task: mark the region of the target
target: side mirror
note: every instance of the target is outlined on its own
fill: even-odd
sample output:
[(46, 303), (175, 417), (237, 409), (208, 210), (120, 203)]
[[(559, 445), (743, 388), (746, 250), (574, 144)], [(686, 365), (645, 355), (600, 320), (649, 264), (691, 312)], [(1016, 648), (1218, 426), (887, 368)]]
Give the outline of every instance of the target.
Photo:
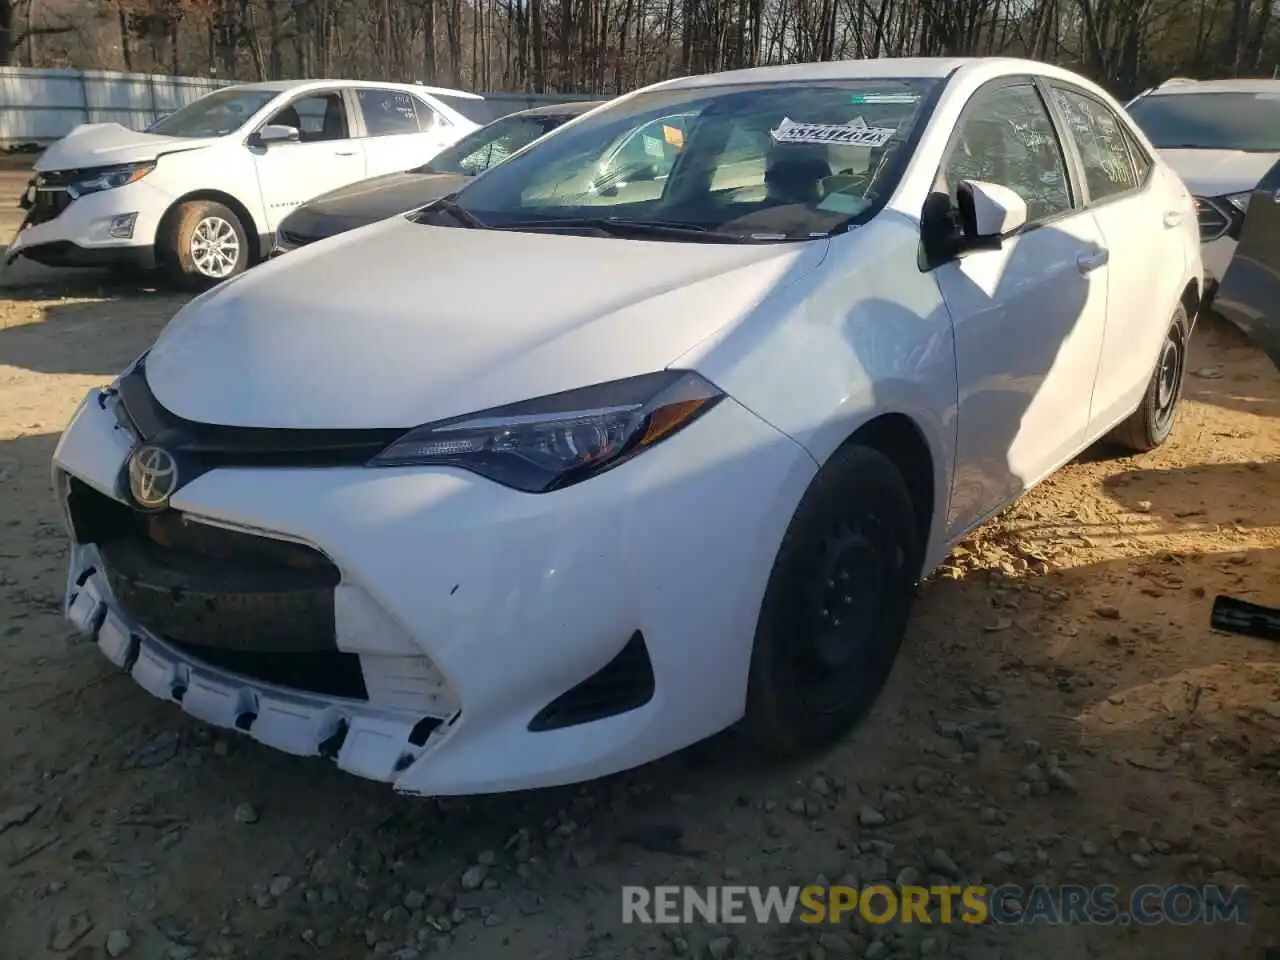
[(996, 184), (965, 179), (957, 187), (957, 210), (961, 235), (960, 239), (962, 251), (1000, 249), (1003, 239), (1027, 223), (1027, 209), (1025, 201), (1012, 189)]
[(265, 145), (272, 143), (295, 142), (300, 141), (300, 132), (298, 128), (292, 126), (279, 124), (266, 124), (255, 136), (256, 142)]

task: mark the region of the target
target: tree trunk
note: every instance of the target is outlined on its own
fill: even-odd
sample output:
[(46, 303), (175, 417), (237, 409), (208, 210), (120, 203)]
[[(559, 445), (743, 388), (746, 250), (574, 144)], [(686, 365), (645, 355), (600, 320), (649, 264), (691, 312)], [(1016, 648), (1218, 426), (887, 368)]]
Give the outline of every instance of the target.
[(133, 62), (131, 36), (129, 25), (129, 17), (122, 6), (118, 6), (117, 13), (121, 50), (124, 67), (126, 72), (133, 72)]
[(423, 55), (423, 81), (428, 84), (436, 83), (437, 69), (435, 47), (435, 0), (425, 0), (422, 9), (422, 28), (424, 40)]
[(542, 93), (546, 91), (546, 80), (543, 38), (543, 23), (542, 0), (530, 0), (531, 22), (531, 43), (533, 58), (533, 88), (535, 92)]

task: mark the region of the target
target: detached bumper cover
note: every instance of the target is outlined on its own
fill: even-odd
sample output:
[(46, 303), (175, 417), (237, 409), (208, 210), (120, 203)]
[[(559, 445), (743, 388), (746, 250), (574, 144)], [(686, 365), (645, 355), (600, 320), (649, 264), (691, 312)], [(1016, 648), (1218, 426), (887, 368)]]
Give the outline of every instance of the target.
[(364, 778), (393, 783), (423, 753), (422, 718), (393, 711), (380, 710), (366, 702), (314, 695), (261, 683), (204, 665), (150, 634), (128, 618), (112, 598), (97, 549), (90, 545), (73, 549), (64, 615), (79, 632), (93, 640), (103, 654), (153, 696), (179, 704), (189, 714), (212, 725), (241, 731), (260, 743), (296, 756), (328, 756), (341, 769)]
[(26, 246), (10, 253), (6, 259), (11, 262), (21, 255), (44, 266), (59, 268), (103, 268), (124, 267), (149, 270), (157, 265), (153, 246), (138, 246), (87, 248), (70, 241), (60, 240)]

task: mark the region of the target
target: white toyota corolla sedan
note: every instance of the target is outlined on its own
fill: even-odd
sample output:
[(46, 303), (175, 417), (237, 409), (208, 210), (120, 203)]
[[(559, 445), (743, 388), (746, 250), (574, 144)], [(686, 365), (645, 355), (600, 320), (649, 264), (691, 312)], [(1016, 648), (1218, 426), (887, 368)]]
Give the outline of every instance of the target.
[(1088, 80), (1046, 65), (1016, 60), (895, 59), (764, 68), (661, 82), (588, 112), (436, 204), (301, 250), (219, 286), (186, 305), (138, 362), (80, 406), (54, 453), (54, 480), (73, 535), (65, 613), (143, 688), (200, 718), (293, 754), (328, 756), (344, 769), (423, 796), (501, 791), (585, 780), (647, 762), (737, 723), (770, 751), (791, 755), (837, 741), (853, 727), (886, 681), (904, 633), (913, 587), (959, 538), (1101, 437), (1140, 451), (1160, 445), (1174, 423), (1203, 276), (1193, 201), (1114, 100)]

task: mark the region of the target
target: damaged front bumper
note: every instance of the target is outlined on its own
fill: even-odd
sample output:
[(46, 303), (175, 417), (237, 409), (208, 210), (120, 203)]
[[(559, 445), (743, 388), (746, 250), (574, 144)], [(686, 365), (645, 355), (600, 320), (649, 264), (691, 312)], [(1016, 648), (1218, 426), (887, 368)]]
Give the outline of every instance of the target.
[(423, 752), (429, 735), (447, 720), (378, 709), (367, 702), (324, 696), (263, 683), (206, 665), (151, 634), (127, 616), (112, 595), (99, 551), (91, 544), (73, 548), (66, 593), (65, 615), (78, 632), (94, 641), (104, 656), (154, 696), (180, 705), (185, 712), (212, 725), (241, 732), (263, 744), (296, 756), (321, 756), (335, 761), (340, 769), (365, 778), (394, 784)]
[[(332, 757), (341, 768), (418, 796), (466, 795), (563, 785), (630, 769), (712, 735), (741, 718), (758, 607), (742, 598), (761, 596), (793, 505), (814, 474), (815, 464), (795, 443), (731, 400), (633, 463), (552, 495), (530, 496), (454, 469), (219, 467), (198, 475), (175, 492), (165, 513), (196, 531), (296, 546), (323, 558), (334, 569), (329, 633), (336, 653), (359, 664), (360, 694), (339, 694), (203, 655), (218, 638), (173, 634), (162, 604), (145, 604), (121, 578), (115, 541), (77, 528), (68, 491), (81, 490), (105, 511), (135, 513), (119, 485), (136, 437), (122, 423), (109, 393), (93, 391), (75, 414), (54, 452), (54, 478), (74, 534), (65, 613), (117, 665), (148, 691), (201, 719), (296, 755)], [(744, 523), (743, 505), (761, 505), (763, 518)]]

